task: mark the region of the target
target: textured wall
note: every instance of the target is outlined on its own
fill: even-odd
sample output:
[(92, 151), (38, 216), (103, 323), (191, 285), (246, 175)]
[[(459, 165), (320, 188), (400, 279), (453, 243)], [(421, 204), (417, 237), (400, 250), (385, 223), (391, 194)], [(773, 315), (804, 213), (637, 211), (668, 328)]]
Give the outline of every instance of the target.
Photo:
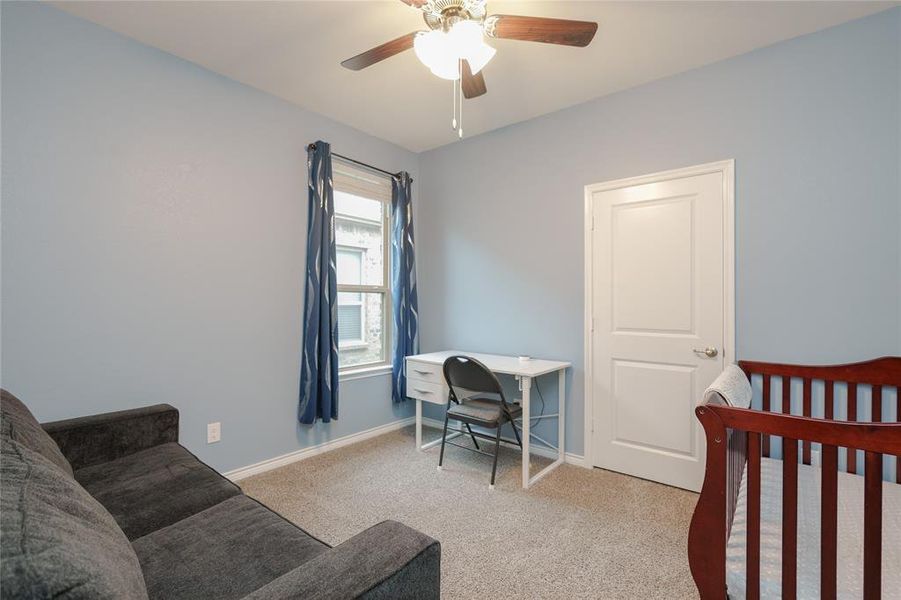
[[(416, 176), (416, 155), (42, 4), (2, 3), (2, 384), (25, 400), (42, 421), (166, 401), (181, 409), (183, 440), (190, 449), (219, 469), (232, 469), (411, 415), (412, 406), (392, 407), (389, 376), (346, 382), (341, 391), (340, 420), (327, 425), (299, 426), (296, 419), (306, 225), (306, 144), (321, 138), (332, 143), (336, 151)], [(222, 442), (206, 445), (206, 422), (222, 421)]]
[(421, 155), (420, 242), (422, 332), (425, 349), (454, 348), (565, 359), (575, 362), (569, 396), (568, 451), (583, 451), (583, 187), (588, 184), (730, 158), (736, 159), (736, 249), (737, 353), (740, 358), (810, 362), (845, 361), (901, 352), (901, 303), (899, 143), (901, 9), (895, 9), (431, 151)]

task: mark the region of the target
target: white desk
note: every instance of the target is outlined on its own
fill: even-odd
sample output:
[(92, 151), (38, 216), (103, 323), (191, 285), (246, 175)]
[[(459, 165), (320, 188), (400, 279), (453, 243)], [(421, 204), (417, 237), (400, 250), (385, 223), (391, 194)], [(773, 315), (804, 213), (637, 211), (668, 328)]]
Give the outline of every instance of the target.
[[(516, 357), (454, 351), (443, 351), (406, 357), (407, 396), (416, 400), (416, 448), (422, 450), (440, 444), (438, 440), (422, 445), (422, 401), (446, 406), (449, 391), (443, 376), (443, 362), (451, 356), (460, 355), (469, 356), (481, 362), (494, 373), (511, 375), (521, 382), (522, 396), (522, 487), (527, 488), (564, 462), (565, 452), (565, 373), (572, 363), (537, 359), (522, 362)], [(557, 459), (534, 476), (530, 475), (529, 461), (530, 429), (530, 394), (533, 378), (554, 372), (558, 372), (558, 414), (544, 415), (544, 418), (558, 418), (558, 428)], [(453, 438), (462, 434), (458, 431), (454, 431)]]

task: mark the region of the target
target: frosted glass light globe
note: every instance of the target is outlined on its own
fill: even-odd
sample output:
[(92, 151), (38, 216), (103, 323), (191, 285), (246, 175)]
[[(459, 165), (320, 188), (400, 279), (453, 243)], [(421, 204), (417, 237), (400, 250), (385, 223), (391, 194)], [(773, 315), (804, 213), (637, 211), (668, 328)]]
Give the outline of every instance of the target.
[(438, 30), (418, 34), (414, 39), (414, 52), (419, 60), (437, 76), (444, 79), (455, 80), (459, 78), (458, 59), (448, 33)]
[(473, 74), (478, 73), (491, 59), (495, 55), (496, 50), (484, 42), (482, 26), (477, 21), (465, 20), (456, 23), (451, 29), (448, 35), (454, 47), (454, 52), (458, 58), (467, 60)]
[(418, 59), (438, 77), (449, 80), (457, 80), (459, 76), (459, 59), (467, 60), (473, 74), (477, 73), (493, 58), (496, 50), (484, 42), (482, 27), (478, 22), (467, 20), (456, 23), (448, 32), (434, 30), (418, 34), (414, 39), (414, 51)]

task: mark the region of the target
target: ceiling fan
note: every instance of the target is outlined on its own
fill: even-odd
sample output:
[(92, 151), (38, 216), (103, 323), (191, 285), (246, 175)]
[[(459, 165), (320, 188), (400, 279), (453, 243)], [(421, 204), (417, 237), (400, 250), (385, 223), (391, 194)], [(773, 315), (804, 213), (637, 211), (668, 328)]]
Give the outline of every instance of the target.
[(420, 10), (430, 30), (413, 32), (380, 45), (342, 62), (342, 66), (357, 71), (412, 48), (418, 57), (436, 76), (459, 82), (463, 98), (471, 99), (483, 95), (487, 90), (481, 69), (494, 57), (495, 49), (485, 43), (485, 38), (510, 39), (582, 47), (587, 46), (592, 40), (599, 25), (593, 22), (538, 17), (503, 15), (487, 15), (486, 0), (400, 0), (406, 4)]

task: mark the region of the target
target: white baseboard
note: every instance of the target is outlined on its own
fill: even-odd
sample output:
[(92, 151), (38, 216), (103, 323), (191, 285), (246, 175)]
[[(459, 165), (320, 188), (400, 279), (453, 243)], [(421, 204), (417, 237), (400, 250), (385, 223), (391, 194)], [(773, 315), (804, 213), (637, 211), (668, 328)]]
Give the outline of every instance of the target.
[(565, 462), (581, 468), (585, 468), (590, 469), (591, 467), (587, 464), (583, 455), (579, 455), (572, 453), (567, 452), (565, 455)]
[(352, 444), (397, 430), (415, 423), (415, 417), (410, 417), (348, 435), (316, 445), (307, 447), (279, 456), (226, 472), (223, 475), (232, 481), (236, 481), (299, 461)]
[[(327, 452), (352, 444), (376, 437), (405, 427), (415, 423), (415, 416), (403, 419), (331, 440), (317, 445), (311, 446), (253, 464), (223, 473), (225, 477), (235, 482), (248, 477), (262, 473)], [(531, 453), (554, 460), (558, 456), (554, 450), (533, 444), (530, 448)], [(583, 456), (570, 453), (565, 453), (565, 462), (572, 465), (587, 468)], [(443, 421), (423, 417), (423, 425), (439, 429), (443, 429)], [(516, 441), (503, 437), (501, 441), (506, 445), (516, 446)]]
[[(534, 454), (540, 456), (551, 459), (557, 459), (557, 452), (550, 448), (545, 447), (541, 445), (534, 444), (530, 446), (530, 454)], [(584, 468), (589, 468), (584, 459), (584, 456), (567, 452), (565, 455), (565, 463)], [(423, 426), (427, 426), (441, 430), (444, 426), (444, 422), (426, 417), (422, 417)], [(506, 445), (518, 448), (518, 445), (515, 440), (502, 437), (501, 442)]]

